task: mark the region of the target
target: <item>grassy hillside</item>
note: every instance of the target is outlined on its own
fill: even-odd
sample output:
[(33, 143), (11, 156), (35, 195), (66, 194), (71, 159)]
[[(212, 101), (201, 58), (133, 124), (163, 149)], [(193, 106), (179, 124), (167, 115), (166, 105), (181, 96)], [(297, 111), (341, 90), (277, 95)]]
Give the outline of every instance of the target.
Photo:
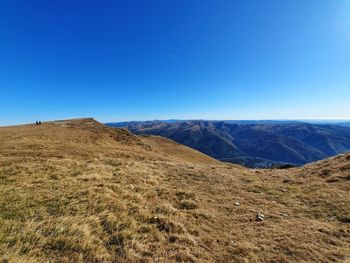
[(151, 146), (155, 150), (156, 150), (161, 154), (169, 157), (174, 160), (178, 160), (182, 162), (189, 162), (197, 164), (220, 164), (220, 162), (191, 148), (180, 144), (166, 138), (158, 136), (139, 136), (142, 142), (146, 144)]
[[(285, 170), (250, 170), (236, 165), (221, 163), (191, 149), (158, 137), (138, 137), (125, 130), (107, 127), (91, 119), (80, 119), (48, 123), (0, 128), (0, 262), (304, 262), (344, 262), (350, 259), (350, 154), (345, 154), (328, 160), (303, 167)], [(257, 212), (265, 215), (264, 221), (256, 221)]]

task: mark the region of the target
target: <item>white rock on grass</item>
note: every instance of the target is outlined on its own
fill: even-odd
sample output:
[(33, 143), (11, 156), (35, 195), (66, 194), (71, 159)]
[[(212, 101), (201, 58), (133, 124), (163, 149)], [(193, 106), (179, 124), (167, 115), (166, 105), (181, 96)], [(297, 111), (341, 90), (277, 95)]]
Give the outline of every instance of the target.
[(263, 214), (257, 214), (256, 217), (256, 221), (263, 221), (265, 217)]

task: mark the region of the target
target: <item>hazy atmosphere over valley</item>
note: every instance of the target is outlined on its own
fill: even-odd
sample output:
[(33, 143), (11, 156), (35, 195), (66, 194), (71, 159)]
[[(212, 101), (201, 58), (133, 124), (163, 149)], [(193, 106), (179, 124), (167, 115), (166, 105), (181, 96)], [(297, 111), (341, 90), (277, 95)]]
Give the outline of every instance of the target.
[(257, 0), (213, 1), (207, 0), (151, 1), (83, 1), (3, 0), (0, 4), (0, 263), (36, 263), (197, 262), (350, 262), (350, 0)]

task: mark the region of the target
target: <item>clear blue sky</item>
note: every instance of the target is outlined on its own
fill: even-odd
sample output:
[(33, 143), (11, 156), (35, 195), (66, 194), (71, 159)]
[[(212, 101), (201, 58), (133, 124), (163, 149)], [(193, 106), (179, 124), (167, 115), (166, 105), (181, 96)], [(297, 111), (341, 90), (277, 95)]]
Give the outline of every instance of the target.
[(183, 0), (169, 1), (159, 0), (95, 1), (1, 0), (0, 8), (0, 125), (66, 118), (91, 116), (101, 121), (141, 120), (178, 118), (183, 119), (284, 119), (350, 117), (350, 1), (338, 0), (244, 0), (240, 1), (226, 0)]

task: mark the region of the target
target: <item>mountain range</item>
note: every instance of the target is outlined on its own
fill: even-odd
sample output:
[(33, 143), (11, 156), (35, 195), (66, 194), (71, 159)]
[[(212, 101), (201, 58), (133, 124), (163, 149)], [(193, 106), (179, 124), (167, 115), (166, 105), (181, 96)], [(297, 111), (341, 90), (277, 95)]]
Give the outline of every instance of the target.
[(218, 160), (240, 164), (248, 167), (255, 168), (283, 167), (289, 165), (299, 166), (311, 162), (327, 158), (350, 150), (350, 128), (338, 125), (305, 123), (296, 121), (259, 121), (255, 122), (245, 121), (207, 121), (203, 120), (183, 121), (166, 121), (127, 122), (117, 123), (108, 123), (107, 125), (114, 127), (124, 127), (136, 134), (155, 135), (166, 137), (197, 150)]

